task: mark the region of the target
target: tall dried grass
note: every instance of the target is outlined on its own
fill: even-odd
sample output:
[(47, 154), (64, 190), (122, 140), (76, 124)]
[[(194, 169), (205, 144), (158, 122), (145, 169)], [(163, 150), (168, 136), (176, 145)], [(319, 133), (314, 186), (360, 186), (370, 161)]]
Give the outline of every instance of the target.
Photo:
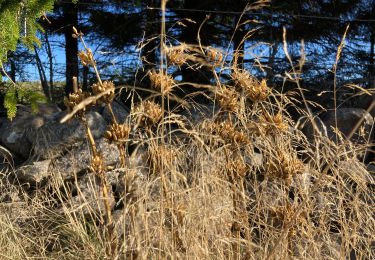
[[(88, 129), (87, 136), (91, 144), (92, 162), (91, 173), (86, 178), (85, 187), (81, 187), (76, 179), (70, 185), (56, 172), (47, 187), (31, 193), (22, 192), (22, 187), (7, 184), (5, 177), (1, 183), (1, 200), (10, 203), (0, 203), (0, 258), (7, 259), (44, 258), (61, 259), (237, 259), (342, 259), (354, 254), (360, 259), (374, 259), (374, 244), (375, 236), (373, 184), (372, 176), (355, 156), (355, 145), (335, 144), (322, 135), (317, 135), (314, 144), (307, 143), (305, 136), (294, 127), (294, 123), (285, 111), (291, 102), (288, 97), (269, 88), (265, 80), (258, 80), (249, 73), (230, 63), (234, 85), (220, 81), (214, 86), (202, 86), (212, 101), (213, 114), (198, 122), (191, 122), (188, 117), (175, 114), (167, 108), (168, 100), (176, 84), (164, 69), (149, 74), (154, 91), (150, 98), (133, 107), (129, 120), (122, 126), (114, 119), (106, 134), (108, 140), (117, 144), (121, 154), (121, 163), (116, 170), (124, 192), (116, 199), (116, 211), (112, 210), (113, 195), (109, 187), (110, 170), (106, 169)], [(183, 45), (166, 48), (164, 52), (172, 64), (180, 66), (186, 62), (196, 62), (195, 67), (208, 66), (215, 75), (217, 67), (226, 66), (218, 49)], [(94, 97), (78, 89), (66, 102), (72, 111), (64, 120), (75, 115), (84, 121), (85, 113), (96, 102), (105, 103), (110, 108), (114, 95), (114, 86), (108, 82), (102, 82), (98, 74), (98, 82), (93, 86)], [(87, 47), (80, 55), (83, 64), (95, 67), (93, 56)], [(133, 153), (128, 155), (129, 142), (138, 145)], [(16, 192), (21, 199), (17, 201), (5, 197)], [(158, 102), (157, 96), (165, 98), (163, 102)], [(77, 196), (72, 195), (72, 189), (76, 190)], [(76, 37), (83, 36), (76, 30)], [(79, 200), (78, 206), (72, 200)]]

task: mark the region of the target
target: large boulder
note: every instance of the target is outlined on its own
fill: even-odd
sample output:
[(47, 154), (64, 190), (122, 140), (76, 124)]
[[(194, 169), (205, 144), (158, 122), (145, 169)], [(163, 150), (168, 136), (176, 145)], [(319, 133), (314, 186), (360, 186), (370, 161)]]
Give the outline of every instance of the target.
[[(125, 106), (120, 103), (116, 101), (113, 101), (111, 105), (113, 113), (118, 123), (124, 123), (127, 117), (129, 116), (130, 112)], [(107, 104), (103, 109), (101, 114), (107, 123), (112, 123), (112, 116), (109, 110)]]
[[(305, 116), (301, 116), (298, 120), (296, 124), (297, 129), (302, 131), (302, 132), (311, 143), (314, 143), (315, 139), (316, 138), (322, 136), (326, 137), (328, 135), (326, 126), (319, 116), (314, 116), (310, 119), (309, 117)], [(314, 129), (314, 126), (312, 121), (313, 119), (317, 128), (318, 129)], [(318, 130), (320, 133), (316, 132)]]
[[(63, 179), (70, 179), (79, 174), (83, 173), (89, 169), (91, 160), (91, 153), (89, 145), (86, 141), (70, 148), (67, 153), (59, 157), (54, 159), (49, 170), (53, 174), (57, 173), (61, 175)], [(98, 139), (96, 143), (98, 150), (102, 155), (106, 166), (114, 166), (118, 164), (120, 159), (120, 155), (117, 146), (113, 144), (110, 144), (103, 138)]]
[(15, 175), (17, 182), (23, 183), (27, 183), (31, 185), (41, 184), (49, 175), (49, 170), (50, 160), (45, 160), (43, 161), (39, 161), (19, 167), (15, 172)]
[(109, 205), (111, 210), (114, 208), (116, 203), (114, 195), (110, 186), (107, 186), (108, 195), (107, 199), (103, 197), (103, 192), (101, 182), (98, 177), (93, 174), (89, 174), (78, 179), (63, 191), (67, 193), (68, 200), (63, 203), (62, 207), (58, 208), (56, 212), (63, 214), (69, 212), (70, 215), (73, 212), (77, 213), (82, 214), (86, 217), (93, 217), (93, 215), (99, 216), (97, 215), (103, 216), (106, 214), (106, 210), (105, 203)]
[(359, 120), (363, 120), (360, 126), (352, 137), (351, 140), (356, 143), (365, 143), (370, 137), (371, 131), (374, 121), (373, 117), (366, 110), (359, 108), (338, 108), (336, 114), (334, 110), (326, 112), (322, 119), (324, 123), (327, 127), (328, 135), (331, 139), (336, 140), (336, 134), (334, 130), (336, 123), (335, 117), (337, 116), (337, 127), (340, 132), (345, 136), (343, 137), (348, 137), (352, 131), (359, 121)]
[[(35, 131), (28, 131), (26, 134), (27, 141), (32, 144), (33, 152), (34, 157), (38, 160), (43, 159), (49, 159), (57, 157), (66, 152), (72, 145), (82, 142), (86, 139), (86, 131), (82, 122), (75, 118), (61, 125), (60, 120), (66, 113), (62, 112), (56, 115)], [(88, 125), (90, 128), (95, 139), (101, 137), (106, 129), (107, 124), (101, 115), (96, 112), (89, 112), (86, 116)]]
[(0, 143), (16, 156), (20, 156), (24, 158), (28, 158), (31, 152), (32, 145), (32, 141), (27, 138), (27, 133), (33, 133), (37, 132), (39, 128), (43, 126), (49, 119), (61, 111), (56, 105), (50, 104), (40, 104), (39, 109), (37, 113), (32, 113), (31, 109), (27, 107), (22, 106), (18, 109), (16, 117), (11, 121), (6, 118), (0, 118)]

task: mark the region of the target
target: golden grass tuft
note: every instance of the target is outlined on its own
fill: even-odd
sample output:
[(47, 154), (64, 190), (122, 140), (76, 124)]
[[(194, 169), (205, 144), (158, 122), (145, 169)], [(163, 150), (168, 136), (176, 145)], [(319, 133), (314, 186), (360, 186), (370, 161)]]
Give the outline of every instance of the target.
[[(312, 143), (300, 142), (307, 139), (303, 133), (293, 128), (293, 122), (284, 108), (292, 104), (280, 95), (274, 95), (270, 99), (271, 92), (265, 80), (259, 80), (245, 70), (228, 66), (232, 70), (233, 88), (219, 78), (214, 86), (204, 86), (209, 90), (207, 108), (212, 108), (212, 113), (199, 122), (189, 124), (189, 119), (182, 114), (177, 116), (160, 97), (171, 92), (176, 85), (174, 79), (164, 70), (149, 72), (151, 87), (158, 90), (159, 94), (132, 106), (129, 125), (118, 124), (114, 118), (105, 134), (108, 141), (116, 144), (120, 152), (120, 163), (110, 169), (105, 162), (86, 123), (87, 137), (91, 150), (90, 172), (77, 174), (71, 179), (63, 179), (64, 173), (52, 172), (46, 185), (32, 189), (10, 182), (9, 173), (0, 174), (0, 257), (6, 259), (284, 259), (346, 259), (355, 254), (358, 259), (374, 259), (375, 224), (374, 217), (374, 179), (364, 164), (354, 156), (359, 145), (353, 143), (337, 144), (322, 136), (316, 136)], [(196, 62), (211, 68), (225, 63), (223, 56), (215, 49), (186, 45), (166, 50), (170, 63), (179, 66), (187, 62)], [(98, 83), (92, 87), (96, 98), (87, 100), (87, 94), (79, 90), (64, 101), (70, 111), (76, 112), (85, 124), (85, 113), (98, 99), (110, 108), (114, 97), (114, 84), (108, 81), (102, 82), (98, 75)], [(87, 50), (79, 55), (81, 60), (96, 68), (93, 57), (89, 58)], [(128, 148), (131, 144), (134, 151), (128, 155)], [(76, 37), (83, 37), (76, 31)]]

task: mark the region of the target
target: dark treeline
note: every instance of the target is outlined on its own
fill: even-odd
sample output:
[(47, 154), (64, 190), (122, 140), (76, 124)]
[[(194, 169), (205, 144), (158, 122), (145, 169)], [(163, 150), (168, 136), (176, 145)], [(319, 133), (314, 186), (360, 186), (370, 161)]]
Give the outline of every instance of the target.
[[(269, 84), (280, 90), (285, 90), (296, 87), (285, 78), (285, 72), (291, 72), (291, 63), (286, 59), (283, 47), (283, 28), (286, 28), (286, 41), (290, 55), (297, 70), (303, 52), (306, 57), (300, 76), (302, 87), (308, 90), (312, 98), (323, 91), (327, 91), (323, 96), (330, 100), (334, 79), (332, 69), (335, 62), (337, 51), (347, 26), (346, 44), (342, 52), (337, 68), (337, 81), (338, 87), (350, 82), (358, 83), (362, 87), (373, 88), (375, 72), (374, 62), (375, 28), (375, 2), (371, 0), (303, 0), (299, 1), (289, 0), (256, 1), (236, 0), (176, 0), (167, 2), (166, 17), (166, 45), (174, 46), (183, 43), (217, 47), (225, 52), (236, 50), (241, 54), (238, 60), (239, 66), (246, 68), (258, 77), (266, 78)], [(71, 36), (73, 25), (84, 33), (86, 42), (95, 52), (99, 67), (105, 78), (111, 79), (118, 83), (134, 83), (147, 85), (145, 74), (148, 70), (158, 69), (160, 62), (160, 51), (161, 5), (160, 0), (126, 1), (106, 1), (84, 0), (78, 1), (60, 0), (55, 3), (54, 12), (47, 14), (47, 19), (40, 19), (45, 31), (41, 36), (47, 62), (37, 62), (38, 51), (28, 56), (21, 50), (10, 54), (7, 68), (13, 79), (22, 74), (22, 64), (36, 60), (40, 77), (45, 86), (53, 87), (56, 67), (51, 39), (58, 39), (65, 52), (65, 62), (66, 94), (72, 91), (72, 77), (77, 76), (84, 89), (95, 79), (93, 71), (81, 65), (76, 55), (80, 47), (77, 40)], [(179, 69), (169, 69), (176, 80), (206, 84), (213, 81), (213, 74), (201, 67), (199, 76), (186, 64)], [(220, 75), (229, 79), (230, 69)], [(233, 56), (227, 55), (228, 67)], [(121, 67), (111, 65), (121, 60)]]

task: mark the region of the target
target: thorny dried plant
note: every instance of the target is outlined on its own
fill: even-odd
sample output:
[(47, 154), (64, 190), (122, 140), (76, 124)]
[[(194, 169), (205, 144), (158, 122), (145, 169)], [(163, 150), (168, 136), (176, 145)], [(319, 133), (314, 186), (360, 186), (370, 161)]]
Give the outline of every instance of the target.
[(239, 107), (239, 101), (238, 103), (239, 98), (239, 94), (233, 89), (232, 88), (223, 86), (218, 92), (217, 95), (217, 99), (220, 106), (224, 111), (235, 112), (237, 112)]
[(280, 147), (276, 147), (274, 150), (268, 151), (267, 157), (266, 170), (266, 174), (271, 177), (281, 179), (285, 181), (288, 186), (290, 184), (293, 177), (304, 172), (305, 168), (304, 164), (301, 160), (297, 158), (296, 154), (292, 154), (288, 152)]
[[(99, 189), (93, 191), (105, 207), (106, 223), (79, 214), (80, 210), (87, 207), (87, 201), (75, 207), (68, 207), (66, 202), (74, 194), (61, 194), (61, 188), (66, 180), (55, 180), (54, 196), (39, 194), (21, 206), (26, 219), (33, 223), (41, 222), (39, 229), (29, 225), (20, 224), (20, 215), (8, 210), (2, 210), (5, 204), (0, 202), (0, 247), (2, 254), (9, 258), (23, 259), (28, 257), (94, 259), (175, 259), (184, 258), (207, 259), (342, 259), (355, 254), (358, 259), (374, 259), (373, 245), (375, 230), (373, 211), (373, 181), (365, 165), (355, 157), (348, 159), (349, 148), (339, 146), (322, 138), (318, 149), (298, 142), (305, 136), (300, 131), (291, 132), (291, 125), (282, 100), (274, 103), (267, 99), (271, 91), (265, 81), (260, 81), (242, 69), (232, 68), (235, 85), (232, 89), (219, 79), (217, 85), (209, 87), (221, 107), (221, 111), (214, 110), (205, 118), (204, 123), (167, 125), (172, 121), (169, 110), (164, 113), (162, 107), (155, 101), (143, 101), (133, 108), (131, 115), (135, 120), (130, 122), (129, 126), (121, 125), (114, 120), (106, 133), (108, 140), (117, 144), (120, 150), (128, 142), (130, 129), (134, 130), (130, 137), (137, 146), (131, 156), (125, 153), (128, 164), (124, 160), (117, 172), (121, 172), (120, 181), (107, 181), (113, 174), (105, 164), (83, 113), (78, 115), (85, 125), (92, 155), (90, 169), (101, 182)], [(194, 63), (212, 68), (216, 60), (221, 60), (220, 55), (204, 51), (206, 47), (188, 46), (175, 51), (174, 64)], [(66, 103), (72, 111), (85, 98), (79, 89)], [(86, 48), (80, 59), (86, 64), (95, 68), (95, 61)], [(238, 109), (242, 93), (250, 100), (244, 109)], [(113, 189), (115, 193), (116, 206), (114, 210), (108, 202)], [(55, 205), (62, 205), (65, 214), (53, 214)], [(150, 131), (161, 123), (169, 126), (163, 131)], [(145, 135), (143, 129), (137, 131), (135, 124), (148, 128), (150, 135)], [(55, 196), (60, 197), (53, 208), (47, 206)], [(303, 156), (314, 157), (303, 163)], [(42, 221), (39, 212), (47, 212)], [(82, 34), (76, 31), (75, 36), (82, 39)], [(97, 87), (103, 84), (98, 76)], [(113, 98), (106, 98), (109, 107)], [(350, 149), (356, 149), (356, 144), (350, 144)], [(181, 116), (179, 120), (189, 122)]]
[(97, 102), (100, 104), (101, 103), (110, 104), (113, 100), (115, 96), (115, 87), (112, 81), (104, 81), (102, 82), (96, 83), (91, 86), (92, 90), (94, 95), (98, 95), (102, 93), (107, 92), (107, 93), (100, 98)]
[(205, 54), (207, 58), (208, 62), (210, 62), (211, 63), (213, 67), (218, 67), (223, 65), (224, 59), (224, 55), (220, 51), (215, 48), (211, 47), (207, 47), (205, 50)]
[(251, 100), (253, 102), (260, 102), (265, 101), (270, 94), (270, 90), (268, 87), (265, 78), (260, 81), (259, 81), (248, 72), (244, 70), (240, 70), (235, 68), (232, 73), (232, 77), (235, 83), (235, 86), (239, 89), (243, 91), (247, 98)]
[(125, 124), (112, 123), (109, 127), (104, 136), (109, 142), (124, 142), (129, 138), (130, 130), (129, 126), (128, 126)]
[(160, 105), (152, 101), (142, 101), (138, 106), (135, 107), (135, 111), (134, 113), (137, 124), (144, 127), (152, 127), (159, 123), (161, 120), (163, 115), (162, 113), (162, 109)]
[(163, 94), (166, 95), (171, 92), (176, 84), (173, 78), (169, 75), (162, 71), (157, 72), (153, 71), (149, 71), (149, 73), (148, 74), (151, 82), (151, 86), (155, 89), (159, 91)]
[(246, 145), (251, 143), (249, 138), (247, 134), (244, 132), (235, 128), (232, 123), (228, 121), (224, 121), (219, 123), (211, 122), (212, 121), (207, 121), (202, 124), (202, 128), (212, 135), (216, 135), (222, 138), (226, 143), (240, 145)]
[[(67, 107), (68, 111), (69, 112), (73, 110), (75, 106), (76, 106), (88, 97), (91, 95), (87, 92), (82, 91), (82, 89), (78, 89), (78, 91), (73, 93), (71, 93), (67, 96), (69, 97), (64, 97), (64, 105)], [(87, 106), (84, 108), (75, 115), (78, 117), (82, 117), (86, 110), (90, 108), (91, 107)]]
[(262, 116), (260, 117), (259, 122), (265, 131), (266, 134), (274, 133), (278, 133), (287, 131), (289, 127), (281, 112), (279, 112), (275, 115), (271, 115), (267, 112), (263, 112)]
[(181, 66), (187, 63), (189, 57), (187, 53), (186, 52), (186, 45), (182, 45), (172, 48), (167, 48), (167, 50), (166, 51), (168, 60), (171, 65)]

